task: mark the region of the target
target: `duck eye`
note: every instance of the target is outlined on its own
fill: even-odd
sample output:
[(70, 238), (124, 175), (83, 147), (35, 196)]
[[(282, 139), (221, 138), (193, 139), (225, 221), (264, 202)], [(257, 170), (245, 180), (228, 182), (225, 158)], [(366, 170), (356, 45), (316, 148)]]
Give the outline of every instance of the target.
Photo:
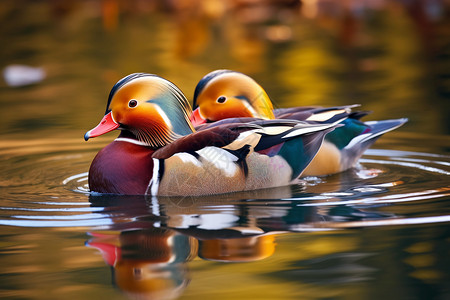
[(129, 101), (128, 105), (131, 109), (132, 108), (136, 107), (138, 103), (137, 100), (136, 100), (133, 99)]
[(219, 103), (223, 103), (226, 102), (227, 98), (224, 96), (220, 96), (220, 98), (219, 96), (217, 100), (215, 100)]

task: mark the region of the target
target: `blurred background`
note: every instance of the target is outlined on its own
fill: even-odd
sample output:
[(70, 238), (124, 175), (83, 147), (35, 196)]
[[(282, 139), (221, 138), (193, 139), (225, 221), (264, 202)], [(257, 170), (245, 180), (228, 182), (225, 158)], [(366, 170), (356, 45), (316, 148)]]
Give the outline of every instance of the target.
[(82, 0), (48, 1), (2, 0), (0, 15), (3, 24), (0, 28), (0, 65), (3, 77), (0, 81), (0, 124), (3, 136), (36, 137), (43, 135), (80, 137), (102, 118), (109, 91), (116, 81), (129, 73), (138, 72), (155, 73), (172, 81), (182, 89), (191, 101), (196, 82), (213, 69), (226, 68), (243, 72), (253, 77), (265, 87), (277, 107), (308, 105), (338, 105), (360, 103), (363, 109), (374, 112), (368, 119), (408, 117), (411, 121), (399, 130), (430, 135), (450, 133), (450, 37), (449, 0), (340, 0), (167, 0)]
[[(120, 279), (119, 275), (131, 272), (140, 280), (142, 273), (163, 287), (171, 285), (187, 299), (450, 299), (449, 279), (450, 161), (450, 0), (40, 0), (0, 0), (0, 129), (0, 271), (0, 299), (123, 299), (132, 295), (133, 282)], [(213, 198), (211, 202), (187, 198), (185, 202), (167, 199), (124, 198), (90, 197), (87, 193), (87, 170), (96, 152), (114, 138), (114, 133), (84, 143), (83, 134), (98, 124), (103, 115), (110, 88), (121, 78), (133, 72), (154, 73), (175, 82), (191, 101), (196, 83), (207, 73), (220, 67), (240, 71), (254, 77), (268, 92), (276, 107), (311, 105), (333, 106), (360, 103), (363, 110), (374, 111), (364, 120), (409, 117), (409, 123), (382, 137), (361, 161), (364, 167), (324, 178), (311, 178), (303, 191), (288, 191), (287, 196), (275, 195), (276, 189), (261, 191), (262, 201)], [(261, 261), (237, 264), (214, 262), (211, 249), (219, 249), (219, 238), (228, 249), (238, 249), (239, 242), (220, 235), (210, 237), (211, 243), (200, 241), (196, 254), (191, 243), (205, 223), (198, 223), (190, 232), (175, 221), (193, 219), (215, 225), (209, 233), (238, 225), (252, 230), (258, 226), (270, 233), (286, 229), (290, 234), (260, 235), (261, 239), (239, 239), (246, 254), (256, 244)], [(178, 258), (166, 264), (156, 260), (168, 253)], [(153, 258), (161, 272), (138, 273), (150, 269)], [(160, 228), (162, 220), (171, 220), (168, 229)], [(105, 228), (117, 233), (93, 232)], [(327, 225), (343, 229), (330, 231)], [(116, 249), (125, 255), (115, 257)], [(148, 287), (159, 287), (149, 281)], [(140, 231), (128, 232), (141, 226)]]

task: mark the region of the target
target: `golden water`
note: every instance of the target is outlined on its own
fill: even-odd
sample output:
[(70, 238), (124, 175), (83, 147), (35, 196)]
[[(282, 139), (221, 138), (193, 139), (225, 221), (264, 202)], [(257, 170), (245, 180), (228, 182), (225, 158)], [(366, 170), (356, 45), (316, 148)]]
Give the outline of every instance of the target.
[[(191, 1), (196, 5), (172, 6), (154, 1), (104, 2), (90, 1), (3, 1), (0, 9), (1, 67), (19, 63), (44, 68), (46, 75), (44, 79), (31, 85), (12, 87), (0, 82), (0, 170), (0, 297), (7, 299), (119, 299), (151, 297), (163, 299), (449, 299), (450, 167), (448, 56), (450, 40), (446, 6), (405, 7), (393, 0), (371, 8), (353, 7), (352, 14), (337, 0), (335, 10), (314, 10), (314, 1), (306, 1), (302, 9), (297, 5), (236, 5), (237, 1)], [(402, 127), (382, 137), (363, 157), (358, 168), (334, 176), (305, 178), (304, 185), (207, 198), (164, 198), (93, 196), (88, 194), (87, 171), (94, 155), (115, 137), (113, 133), (84, 143), (83, 134), (97, 124), (102, 115), (109, 90), (116, 81), (128, 73), (145, 71), (173, 80), (191, 99), (196, 82), (208, 72), (219, 68), (235, 69), (252, 75), (265, 87), (277, 106), (362, 104), (362, 109), (374, 111), (367, 120), (408, 117), (410, 121)]]

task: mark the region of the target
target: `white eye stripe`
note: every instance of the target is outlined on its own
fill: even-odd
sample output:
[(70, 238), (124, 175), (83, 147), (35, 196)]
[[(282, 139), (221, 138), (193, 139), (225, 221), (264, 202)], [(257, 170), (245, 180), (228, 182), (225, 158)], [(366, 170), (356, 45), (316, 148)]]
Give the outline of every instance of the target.
[(156, 104), (154, 105), (156, 110), (167, 125), (170, 128), (172, 128), (172, 125), (170, 120), (168, 116), (164, 111), (159, 105)]
[(250, 103), (246, 101), (242, 101), (242, 102), (244, 105), (250, 112), (253, 116), (257, 116), (259, 115), (255, 109)]

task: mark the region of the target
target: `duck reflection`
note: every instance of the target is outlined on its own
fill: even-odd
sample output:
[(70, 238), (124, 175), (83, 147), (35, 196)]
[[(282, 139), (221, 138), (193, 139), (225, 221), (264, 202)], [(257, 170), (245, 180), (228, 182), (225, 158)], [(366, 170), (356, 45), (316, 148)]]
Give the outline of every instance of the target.
[(261, 260), (271, 256), (275, 251), (275, 239), (274, 235), (266, 235), (262, 235), (249, 237), (226, 239), (199, 240), (199, 251), (198, 256), (203, 259), (208, 260), (226, 262), (247, 262)]
[(103, 233), (97, 231), (90, 234), (94, 237), (87, 242), (87, 246), (95, 248), (101, 252), (106, 263), (111, 266), (113, 284), (131, 298), (168, 299), (175, 299), (179, 297), (189, 282), (189, 277), (186, 262), (194, 258), (197, 252), (197, 241), (191, 237), (177, 233), (171, 230), (158, 228), (147, 228)]
[[(277, 235), (287, 232), (308, 231), (320, 228), (332, 228), (332, 224), (345, 220), (381, 218), (385, 216), (374, 213), (365, 212), (349, 206), (336, 207), (326, 210), (315, 205), (303, 205), (301, 198), (303, 186), (292, 186), (266, 190), (205, 197), (179, 197), (115, 196), (111, 195), (91, 196), (90, 201), (93, 206), (101, 208), (105, 218), (109, 218), (112, 224), (104, 231), (89, 232), (92, 237), (86, 245), (95, 248), (101, 252), (106, 264), (111, 265), (113, 284), (131, 298), (174, 299), (180, 296), (190, 281), (188, 262), (194, 259), (198, 259), (225, 262), (250, 262), (266, 259), (275, 253)], [(307, 200), (309, 194), (303, 193)]]

